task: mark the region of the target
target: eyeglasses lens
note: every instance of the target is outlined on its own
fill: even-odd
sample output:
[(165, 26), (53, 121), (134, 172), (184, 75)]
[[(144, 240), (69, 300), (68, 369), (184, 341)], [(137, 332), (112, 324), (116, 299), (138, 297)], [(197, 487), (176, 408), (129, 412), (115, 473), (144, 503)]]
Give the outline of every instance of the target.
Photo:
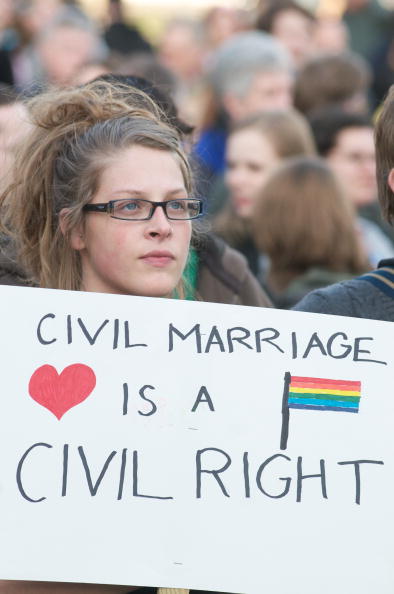
[[(144, 220), (148, 219), (152, 216), (155, 203), (142, 199), (130, 199), (126, 200), (117, 200), (113, 202), (113, 208), (112, 215), (116, 218), (134, 220)], [(165, 209), (167, 217), (172, 220), (183, 220), (192, 219), (198, 217), (200, 213), (200, 201), (191, 199), (180, 199), (165, 202)]]

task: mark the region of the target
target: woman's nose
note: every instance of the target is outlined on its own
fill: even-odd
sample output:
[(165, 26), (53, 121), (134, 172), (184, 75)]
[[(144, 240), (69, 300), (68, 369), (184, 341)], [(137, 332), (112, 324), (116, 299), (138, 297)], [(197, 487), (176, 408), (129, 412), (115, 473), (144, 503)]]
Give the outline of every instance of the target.
[(147, 222), (147, 228), (149, 235), (153, 236), (160, 235), (166, 236), (170, 234), (172, 230), (171, 222), (168, 219), (162, 206), (158, 206), (155, 210), (151, 218)]
[(238, 168), (228, 173), (227, 178), (227, 182), (230, 188), (238, 188), (243, 185), (245, 181), (245, 177), (244, 172), (241, 168)]

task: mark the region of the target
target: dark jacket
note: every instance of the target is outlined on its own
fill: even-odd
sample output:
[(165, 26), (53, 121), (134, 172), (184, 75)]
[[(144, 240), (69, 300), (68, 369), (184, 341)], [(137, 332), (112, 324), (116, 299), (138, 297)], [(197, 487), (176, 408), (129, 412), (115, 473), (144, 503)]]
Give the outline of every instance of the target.
[(26, 280), (26, 276), (22, 268), (16, 263), (15, 252), (10, 241), (3, 236), (0, 239), (0, 285), (30, 286), (30, 283)]
[(245, 257), (222, 240), (213, 234), (208, 234), (201, 239), (197, 249), (199, 260), (199, 269), (197, 281), (197, 294), (201, 300), (209, 302), (264, 307), (272, 307), (270, 300), (261, 287), (249, 268)]
[(270, 288), (268, 283), (265, 283), (265, 288), (275, 307), (281, 309), (289, 309), (294, 306), (306, 295), (313, 291), (341, 281), (348, 280), (354, 278), (354, 274), (343, 272), (329, 270), (325, 268), (315, 267), (309, 269), (292, 280), (284, 291), (277, 293)]
[[(322, 289), (314, 290), (301, 300), (293, 309), (299, 311), (329, 314), (388, 321), (394, 321), (394, 304), (393, 291), (394, 270), (387, 272), (389, 284), (381, 283), (381, 289), (375, 281), (373, 272), (357, 278), (341, 282)], [(379, 268), (385, 268), (394, 269), (394, 264), (394, 259), (386, 259), (379, 264)]]

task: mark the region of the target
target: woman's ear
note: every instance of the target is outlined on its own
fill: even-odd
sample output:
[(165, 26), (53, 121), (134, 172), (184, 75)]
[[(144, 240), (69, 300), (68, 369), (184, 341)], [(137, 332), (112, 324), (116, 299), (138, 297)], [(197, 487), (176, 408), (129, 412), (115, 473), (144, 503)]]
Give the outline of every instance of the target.
[(70, 232), (68, 232), (68, 217), (69, 209), (65, 208), (60, 211), (59, 216), (59, 223), (60, 229), (63, 235), (64, 236), (68, 235), (69, 237), (70, 246), (75, 250), (79, 251), (85, 248), (85, 244), (83, 230), (83, 225), (82, 221), (78, 226), (72, 228)]

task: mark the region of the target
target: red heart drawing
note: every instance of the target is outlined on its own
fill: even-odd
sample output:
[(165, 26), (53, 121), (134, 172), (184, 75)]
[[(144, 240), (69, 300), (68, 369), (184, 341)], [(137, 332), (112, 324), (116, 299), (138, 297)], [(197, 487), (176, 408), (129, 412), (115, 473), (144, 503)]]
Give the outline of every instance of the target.
[(81, 403), (90, 395), (96, 384), (96, 378), (95, 374), (91, 368), (83, 364), (74, 364), (65, 368), (59, 375), (56, 369), (50, 365), (44, 365), (38, 368), (31, 377), (29, 383), (29, 393), (33, 400), (34, 400), (54, 414), (59, 420), (69, 409)]

